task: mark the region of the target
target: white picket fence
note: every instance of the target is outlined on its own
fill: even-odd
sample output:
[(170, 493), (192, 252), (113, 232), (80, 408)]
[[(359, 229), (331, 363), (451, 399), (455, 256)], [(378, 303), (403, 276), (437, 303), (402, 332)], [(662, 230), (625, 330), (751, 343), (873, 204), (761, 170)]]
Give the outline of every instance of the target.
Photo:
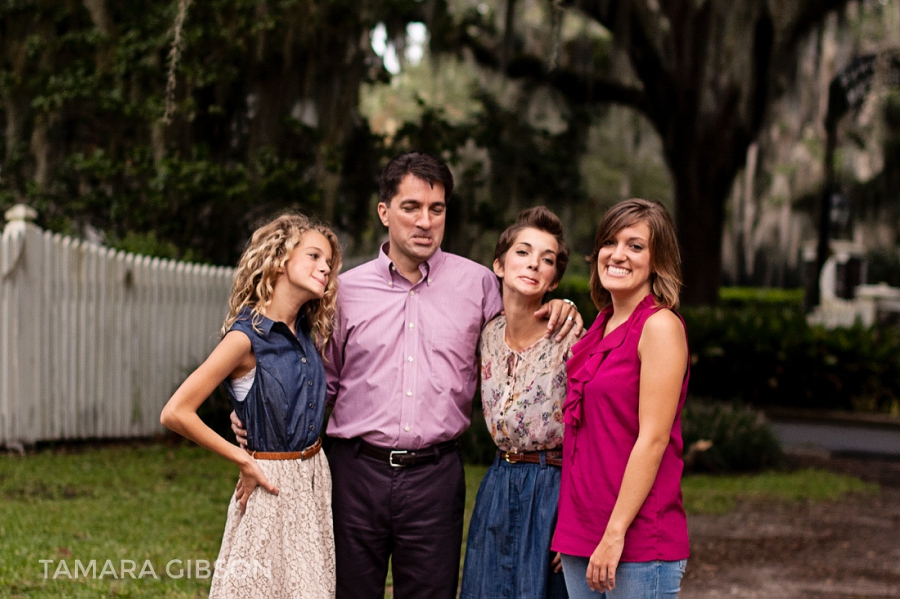
[(199, 364), (217, 343), (219, 329), (226, 313), (233, 269), (185, 263), (130, 254), (44, 231), (31, 223), (35, 211), (20, 205), (6, 212), (8, 222), (0, 239), (0, 445), (26, 444), (44, 440), (135, 437), (160, 433), (159, 414), (167, 399), (189, 372)]

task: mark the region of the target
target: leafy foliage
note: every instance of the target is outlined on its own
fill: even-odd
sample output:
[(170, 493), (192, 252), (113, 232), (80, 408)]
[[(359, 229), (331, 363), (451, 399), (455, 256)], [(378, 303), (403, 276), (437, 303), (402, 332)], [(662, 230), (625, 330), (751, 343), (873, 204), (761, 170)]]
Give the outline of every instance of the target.
[[(682, 429), (687, 466), (695, 471), (709, 471), (717, 473), (758, 471), (776, 468), (783, 465), (783, 456), (779, 441), (760, 413), (741, 405), (705, 401), (692, 397), (687, 400), (682, 415)], [(707, 449), (699, 449), (704, 441), (712, 443)]]
[(746, 306), (738, 308), (693, 308), (684, 312), (692, 351), (692, 391), (699, 395), (727, 399), (736, 398), (759, 406), (774, 405), (808, 408), (892, 412), (900, 407), (900, 330), (889, 328), (867, 328), (859, 325), (849, 328), (828, 329), (808, 326), (804, 312), (798, 308), (769, 308)]
[(719, 291), (719, 305), (741, 307), (749, 305), (764, 307), (781, 307), (790, 309), (803, 308), (804, 292), (803, 288), (795, 289), (763, 288), (755, 287), (722, 287)]
[[(255, 221), (285, 209), (301, 209), (331, 221), (339, 214), (344, 229), (356, 235), (367, 227), (374, 177), (339, 177), (360, 162), (377, 163), (366, 150), (378, 145), (361, 133), (356, 110), (359, 83), (378, 79), (384, 72), (370, 48), (359, 42), (379, 19), (409, 21), (418, 4), (412, 0), (383, 0), (362, 11), (350, 0), (264, 2), (256, 0), (218, 0), (191, 4), (183, 29), (184, 48), (176, 67), (175, 112), (171, 124), (163, 123), (167, 62), (178, 3), (139, 1), (126, 3), (67, 3), (24, 0), (0, 5), (0, 120), (5, 123), (6, 139), (0, 147), (0, 203), (27, 202), (38, 210), (42, 227), (76, 234), (90, 228), (104, 233), (113, 241), (155, 234), (159, 250), (219, 263), (233, 263)], [(333, 57), (345, 57), (347, 64), (335, 68)]]

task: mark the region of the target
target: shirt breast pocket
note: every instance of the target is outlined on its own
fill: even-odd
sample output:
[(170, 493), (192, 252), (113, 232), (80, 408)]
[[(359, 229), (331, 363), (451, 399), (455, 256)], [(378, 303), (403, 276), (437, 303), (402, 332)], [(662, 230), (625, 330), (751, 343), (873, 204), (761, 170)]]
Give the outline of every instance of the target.
[(462, 329), (437, 329), (432, 331), (430, 338), (429, 356), (432, 373), (431, 379), (434, 387), (441, 391), (463, 391), (471, 384), (475, 375), (476, 354), (479, 332)]

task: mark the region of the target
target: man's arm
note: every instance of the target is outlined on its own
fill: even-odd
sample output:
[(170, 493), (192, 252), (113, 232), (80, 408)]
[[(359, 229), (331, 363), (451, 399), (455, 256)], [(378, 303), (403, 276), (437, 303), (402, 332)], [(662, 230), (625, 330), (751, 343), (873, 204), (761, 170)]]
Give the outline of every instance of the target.
[(339, 307), (332, 336), (325, 348), (323, 360), (327, 383), (326, 400), (326, 405), (328, 408), (333, 407), (336, 399), (340, 384), (340, 377), (344, 362), (345, 336), (345, 325), (340, 317), (343, 312)]
[(237, 442), (241, 448), (246, 449), (247, 447), (247, 432), (234, 410), (230, 414), (231, 428), (235, 435)]

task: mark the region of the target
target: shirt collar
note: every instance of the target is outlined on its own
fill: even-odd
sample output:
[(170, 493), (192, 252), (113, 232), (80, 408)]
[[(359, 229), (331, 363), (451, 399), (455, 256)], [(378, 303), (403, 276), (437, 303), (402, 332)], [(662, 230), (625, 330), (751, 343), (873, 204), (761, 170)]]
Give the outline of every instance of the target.
[[(276, 322), (261, 314), (255, 315), (259, 323), (255, 328), (260, 336), (267, 338), (273, 327)], [(303, 330), (306, 325), (306, 315), (302, 311), (298, 315), (295, 325), (295, 329), (299, 332)], [(250, 307), (244, 307), (240, 313), (238, 319), (244, 319), (249, 320), (252, 325), (254, 316)]]
[(244, 306), (239, 313), (236, 320), (246, 320), (252, 325), (254, 330), (260, 335), (266, 338), (275, 322), (263, 315), (262, 314), (254, 313), (252, 308), (248, 306)]
[[(430, 285), (434, 276), (446, 259), (446, 256), (439, 247), (430, 259), (424, 262), (419, 267), (420, 271), (423, 275), (420, 281)], [(378, 270), (389, 284), (393, 286), (393, 273), (396, 272), (393, 262), (388, 256), (389, 242), (386, 242), (381, 246), (377, 260)], [(397, 271), (397, 276), (402, 277)]]

